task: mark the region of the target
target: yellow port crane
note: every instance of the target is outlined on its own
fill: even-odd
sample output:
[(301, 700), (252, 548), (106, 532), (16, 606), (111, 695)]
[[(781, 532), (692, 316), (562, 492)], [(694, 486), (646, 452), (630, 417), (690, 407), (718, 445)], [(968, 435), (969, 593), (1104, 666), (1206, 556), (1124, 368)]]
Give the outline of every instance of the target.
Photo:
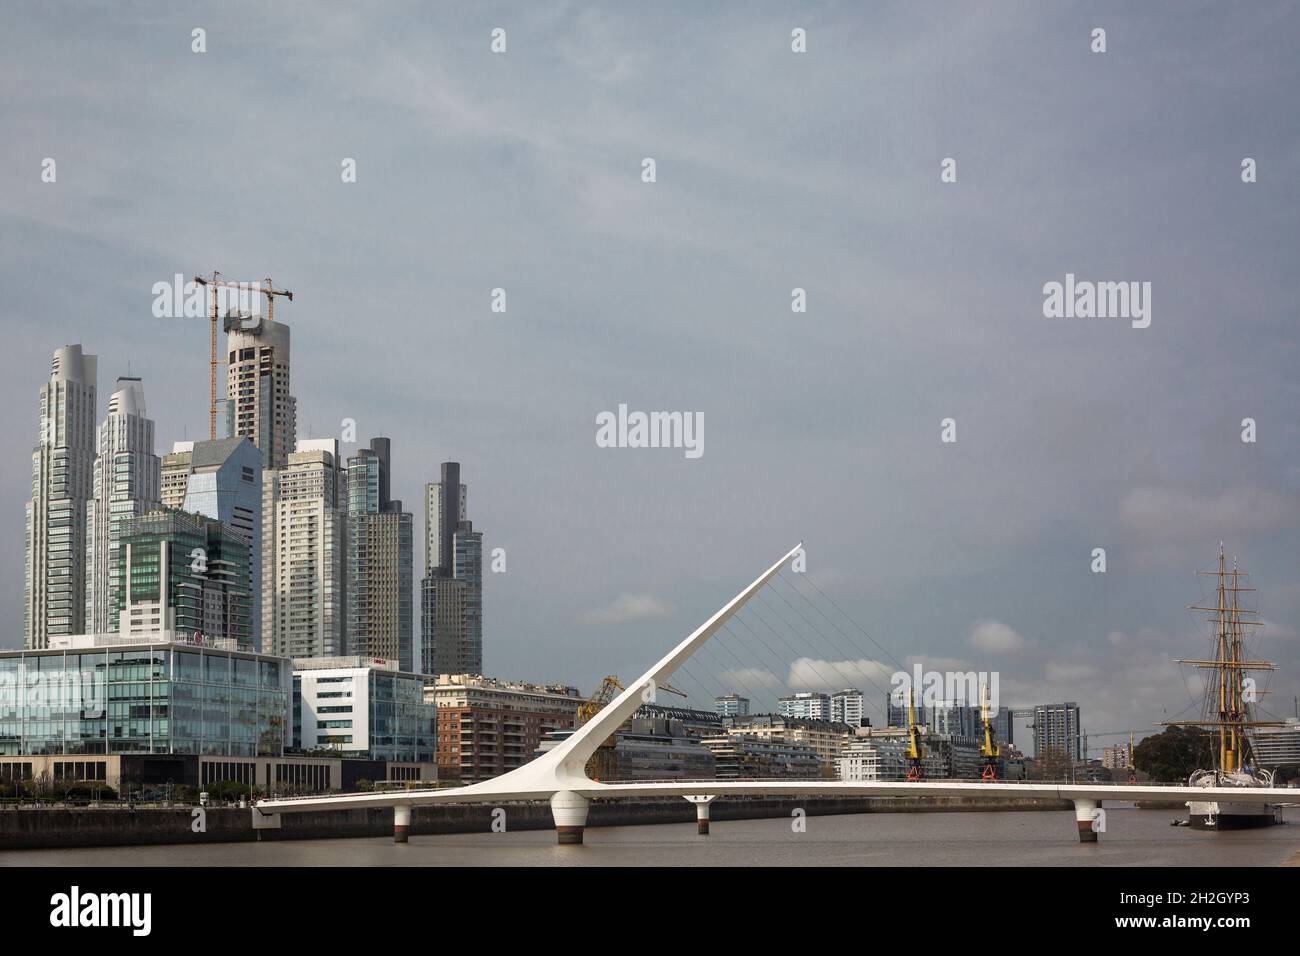
[[(615, 698), (625, 688), (617, 676), (609, 675), (604, 678), (599, 688), (577, 708), (576, 725), (580, 726), (588, 722)], [(617, 731), (599, 745), (599, 747), (586, 764), (587, 774), (594, 780), (599, 781), (606, 778), (614, 768), (614, 752)], [(689, 695), (665, 682), (660, 682), (656, 686), (660, 689), (673, 693), (684, 698)]]
[(984, 762), (981, 780), (993, 782), (997, 780), (997, 765), (998, 759), (1001, 755), (1001, 748), (996, 739), (989, 713), (987, 687), (987, 683), (982, 683), (981, 688), (981, 716), (983, 731), (983, 741), (981, 747), (980, 754)]
[(257, 283), (237, 282), (223, 279), (220, 272), (214, 271), (211, 277), (195, 276), (193, 280), (196, 284), (211, 288), (210, 327), (210, 440), (217, 439), (217, 369), (219, 364), (217, 342), (219, 301), (218, 288), (233, 288), (243, 290), (256, 289), (268, 298), (267, 322), (273, 321), (274, 296), (283, 296), (292, 302), (293, 292), (275, 289), (272, 280), (268, 277)]
[(908, 757), (909, 761), (909, 770), (906, 781), (914, 782), (924, 779), (924, 771), (923, 762), (925, 755), (925, 751), (920, 734), (921, 729), (915, 721), (914, 700), (914, 691), (909, 688), (908, 713), (909, 739)]

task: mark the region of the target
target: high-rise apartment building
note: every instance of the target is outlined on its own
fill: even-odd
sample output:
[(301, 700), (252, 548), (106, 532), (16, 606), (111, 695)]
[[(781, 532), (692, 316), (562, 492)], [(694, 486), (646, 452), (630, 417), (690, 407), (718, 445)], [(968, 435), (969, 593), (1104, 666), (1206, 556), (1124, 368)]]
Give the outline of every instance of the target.
[(1066, 702), (1058, 704), (1042, 704), (1035, 706), (1033, 729), (1034, 735), (1035, 757), (1039, 757), (1049, 750), (1058, 750), (1074, 761), (1082, 760), (1080, 709), (1077, 703)]
[(24, 639), (27, 649), (47, 648), (51, 636), (84, 633), (86, 575), (85, 570), (87, 505), (92, 496), (95, 449), (97, 357), (85, 354), (78, 343), (55, 350), (49, 380), (40, 388), (40, 431), (32, 456), (32, 495), (26, 506), (25, 549)]
[(835, 722), (846, 724), (855, 727), (862, 726), (866, 718), (865, 707), (865, 698), (861, 691), (856, 688), (846, 688), (831, 694), (831, 714), (830, 719)]
[(190, 471), (182, 507), (184, 511), (219, 520), (246, 541), (250, 548), (247, 590), (252, 599), (252, 647), (261, 651), (261, 611), (262, 470), (260, 454), (248, 439), (237, 437), (195, 443), (191, 454)]
[(183, 506), (187, 491), (194, 445), (192, 441), (174, 442), (172, 451), (163, 456), (161, 467), (161, 489), (160, 494), (162, 506), (179, 509)]
[(139, 378), (120, 377), (109, 400), (107, 415), (99, 427), (97, 438), (98, 453), (93, 470), (93, 496), (87, 507), (87, 548), (86, 552), (85, 629), (91, 633), (110, 633), (118, 630), (118, 612), (115, 577), (121, 526), (124, 521), (160, 507), (160, 460), (154, 453), (154, 422), (147, 417), (143, 387)]
[(483, 668), (482, 641), (482, 533), (474, 531), (467, 515), (467, 486), (460, 481), (460, 463), (448, 461), (441, 464), (441, 482), (426, 484), (425, 573), (422, 581), (421, 636), (421, 668), (426, 673), (480, 674)]
[(290, 329), (286, 324), (261, 317), (236, 318), (228, 316), (224, 325), (228, 338), (228, 353), (226, 423), (228, 437), (246, 437), (260, 450), (263, 469), (284, 468), (295, 445), (296, 431), (296, 401), (290, 393)]
[(750, 712), (750, 699), (734, 693), (724, 695), (715, 697), (715, 712), (720, 716), (748, 716)]
[(347, 654), (398, 661), (399, 670), (413, 671), (413, 521), (411, 513), (402, 511), (402, 502), (390, 498), (391, 444), (388, 438), (373, 438), (369, 448), (362, 448), (347, 460), (346, 647)]
[(337, 439), (299, 440), (284, 469), (270, 469), (263, 472), (262, 617), (263, 645), (273, 654), (298, 658), (342, 657), (346, 644), (346, 542), (345, 479)]

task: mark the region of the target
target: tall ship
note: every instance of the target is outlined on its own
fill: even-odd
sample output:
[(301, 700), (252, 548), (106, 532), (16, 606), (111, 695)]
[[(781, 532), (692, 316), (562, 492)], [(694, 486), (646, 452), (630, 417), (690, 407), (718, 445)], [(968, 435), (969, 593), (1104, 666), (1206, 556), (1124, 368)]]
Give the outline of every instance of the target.
[[(1242, 606), (1239, 595), (1256, 590), (1242, 585), (1248, 576), (1234, 563), (1229, 571), (1221, 542), (1218, 570), (1199, 574), (1217, 579), (1213, 606), (1192, 605), (1191, 609), (1206, 612), (1210, 625), (1211, 652), (1206, 658), (1178, 661), (1182, 664), (1206, 671), (1204, 720), (1170, 721), (1169, 725), (1208, 729), (1217, 748), (1209, 767), (1195, 771), (1188, 780), (1191, 787), (1273, 787), (1273, 773), (1259, 766), (1249, 738), (1256, 728), (1277, 726), (1275, 722), (1256, 720), (1256, 704), (1259, 694), (1250, 672), (1273, 671), (1276, 667), (1270, 662), (1249, 659), (1246, 651), (1248, 628), (1262, 626), (1258, 612)], [(1205, 830), (1245, 829), (1268, 826), (1281, 822), (1279, 809), (1272, 805), (1218, 800), (1214, 801), (1188, 801), (1190, 828)]]

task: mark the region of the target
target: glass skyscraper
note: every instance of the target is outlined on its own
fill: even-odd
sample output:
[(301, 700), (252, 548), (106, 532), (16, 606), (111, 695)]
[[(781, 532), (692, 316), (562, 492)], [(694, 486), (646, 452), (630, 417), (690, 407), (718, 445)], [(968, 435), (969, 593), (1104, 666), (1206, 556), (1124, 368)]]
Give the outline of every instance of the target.
[(251, 596), (252, 646), (261, 650), (261, 595), (262, 477), (261, 454), (247, 438), (236, 437), (195, 443), (192, 452), (183, 510), (218, 520), (246, 540), (251, 550), (248, 568), (247, 591)]

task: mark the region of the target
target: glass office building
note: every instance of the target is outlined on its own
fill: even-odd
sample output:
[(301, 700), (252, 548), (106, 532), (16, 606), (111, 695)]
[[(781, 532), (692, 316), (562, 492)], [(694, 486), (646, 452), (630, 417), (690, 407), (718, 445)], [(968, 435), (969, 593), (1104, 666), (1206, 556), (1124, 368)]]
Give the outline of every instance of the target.
[(0, 652), (0, 756), (67, 754), (175, 754), (229, 756), (281, 756), (285, 750), (291, 677), (288, 660), (247, 652), (177, 643), (137, 644), (124, 643), (80, 649)]
[(134, 637), (156, 636), (139, 633), (150, 629), (231, 638), (246, 647), (254, 644), (252, 597), (248, 585), (251, 563), (251, 549), (245, 538), (218, 520), (163, 508), (125, 521), (122, 527), (115, 578), (118, 615), (127, 612), (119, 630)]
[(418, 762), (435, 760), (435, 707), (424, 699), (424, 678), (420, 675), (396, 670), (363, 657), (294, 659), (292, 746), (305, 751), (334, 750), (345, 756), (394, 761)]

